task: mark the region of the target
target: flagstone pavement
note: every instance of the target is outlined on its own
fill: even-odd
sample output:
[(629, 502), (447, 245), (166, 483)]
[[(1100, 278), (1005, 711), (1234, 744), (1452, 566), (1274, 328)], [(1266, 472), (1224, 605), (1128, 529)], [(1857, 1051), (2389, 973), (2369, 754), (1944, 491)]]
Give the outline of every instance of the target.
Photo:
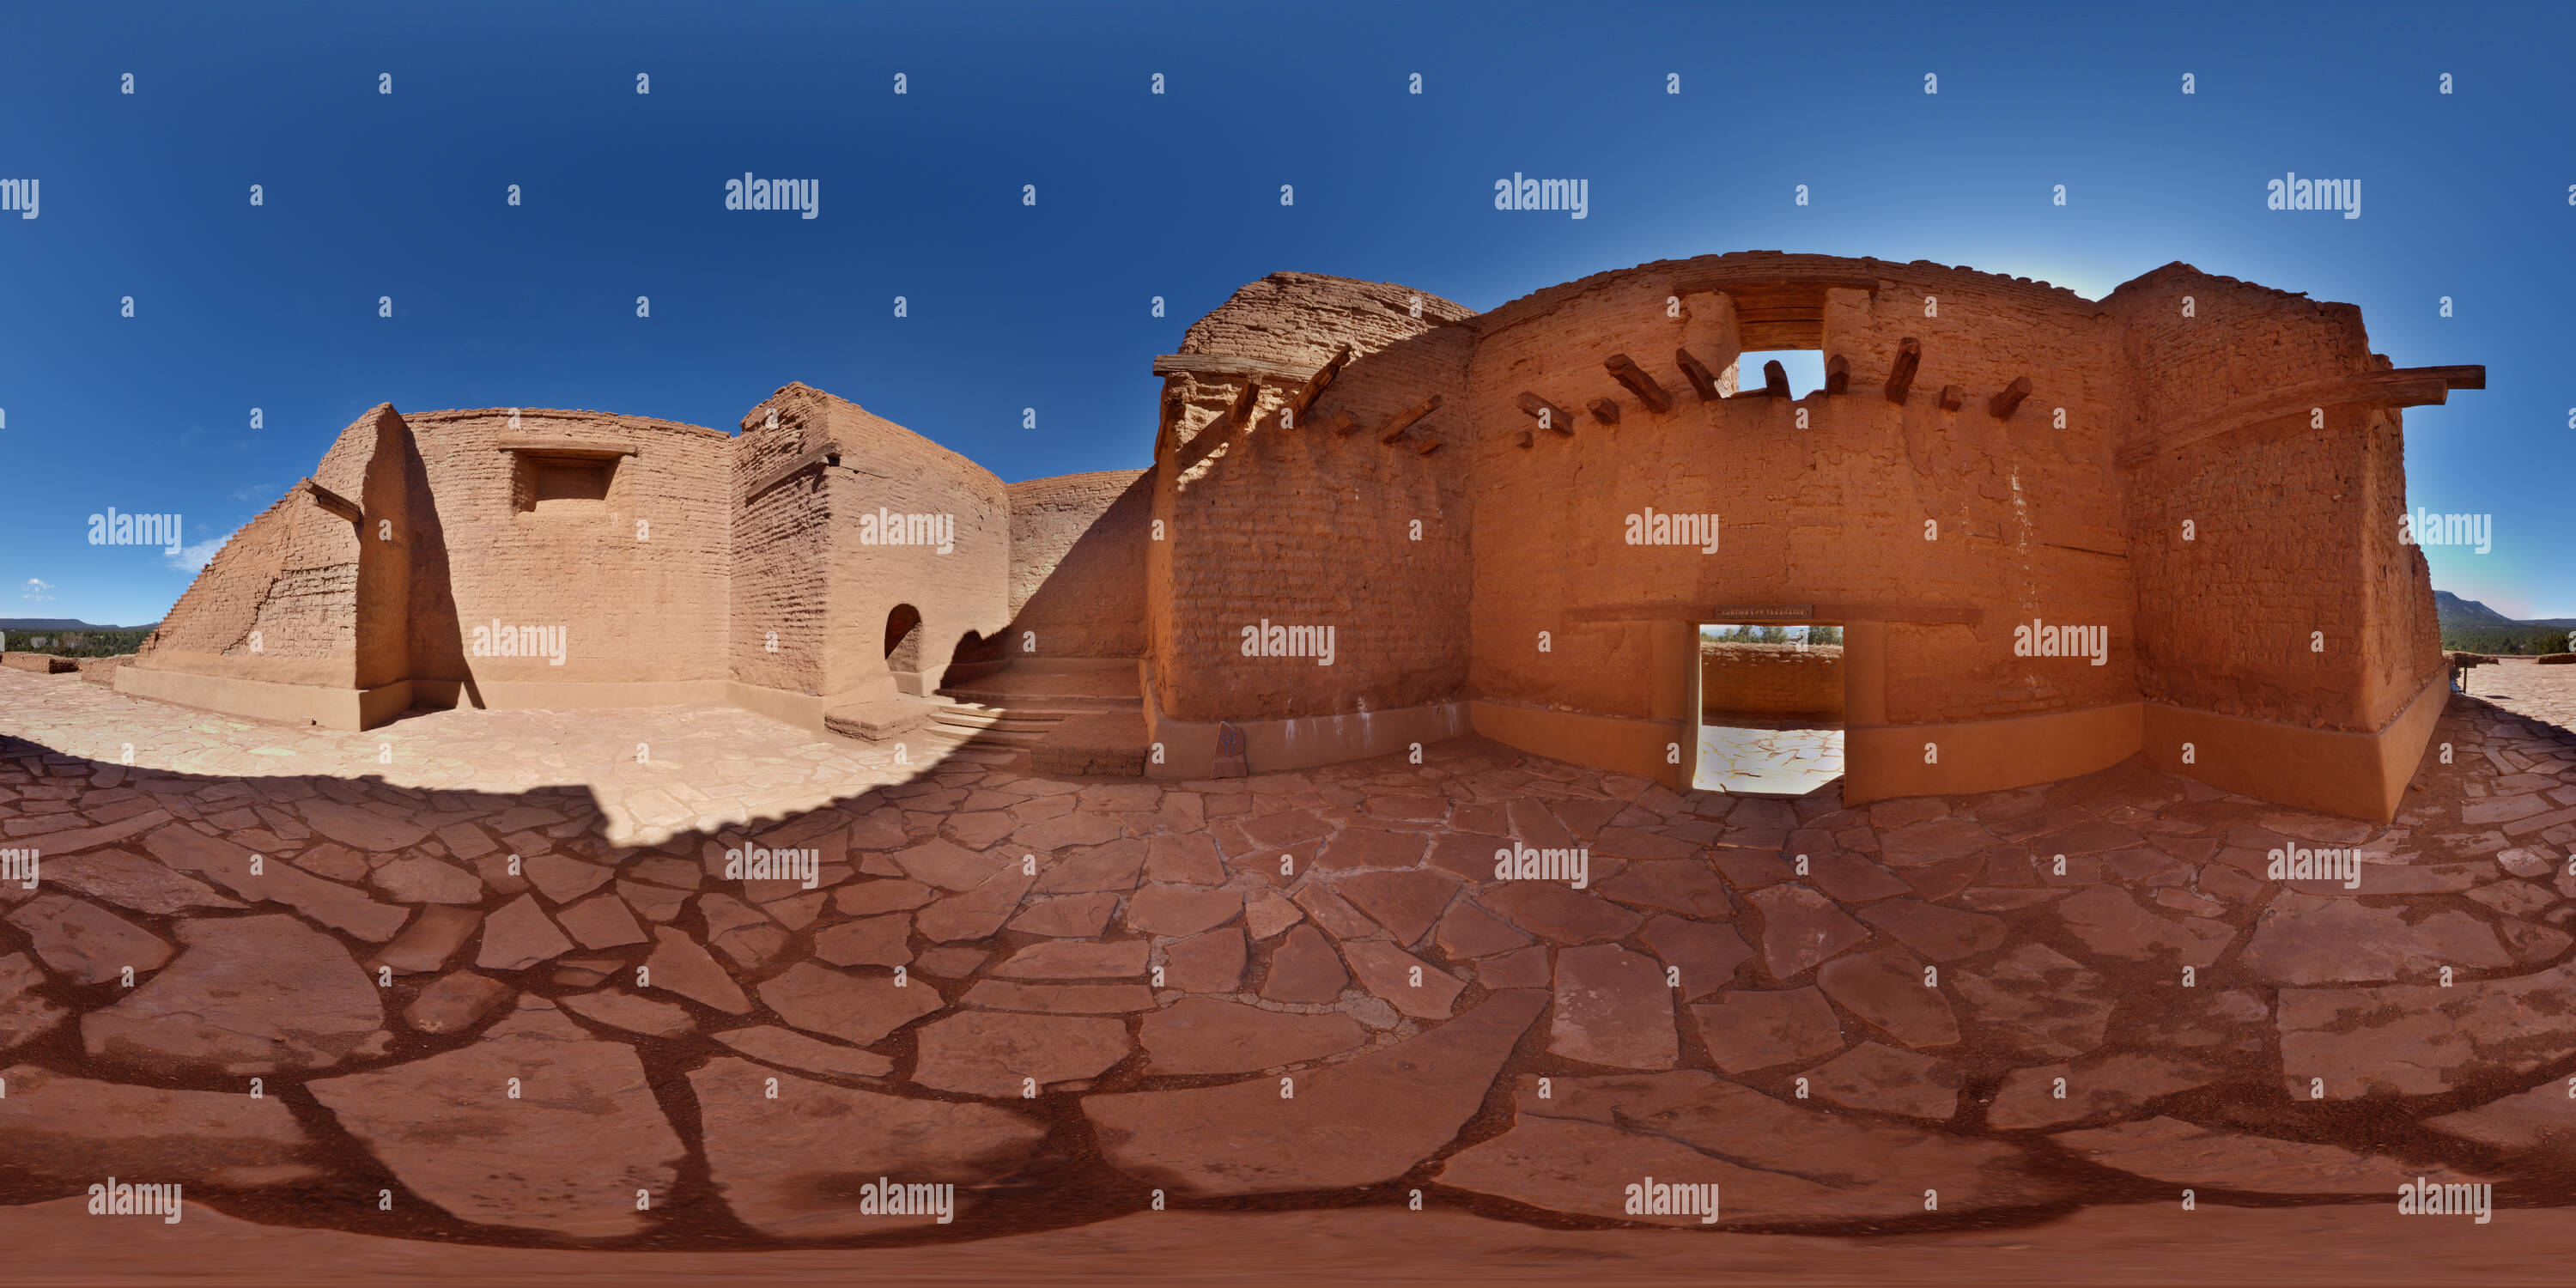
[[(2372, 825), (2249, 800), (2133, 762), (2058, 785), (1844, 807), (1837, 784), (1791, 800), (1683, 792), (1466, 738), (1400, 758), (1223, 781), (1048, 779), (946, 743), (890, 753), (719, 708), (417, 714), (363, 734), (283, 728), (139, 700), (64, 676), (0, 673), (0, 1206), (50, 1203), (108, 1178), (173, 1184), (235, 1219), (411, 1238), (687, 1250), (981, 1238), (1187, 1208), (1425, 1205), (1536, 1223), (1706, 1227), (1647, 1181), (1719, 1186), (1719, 1230), (1881, 1231), (1970, 1217), (2028, 1223), (2103, 1204), (2303, 1205), (2389, 1199), (2406, 1180), (2493, 1183), (2500, 1208), (2575, 1202), (2553, 1139), (2576, 1121), (2576, 964), (2570, 964), (2576, 759), (2561, 667), (2503, 698), (2454, 698), (2397, 819)], [(1583, 882), (1495, 879), (1495, 851), (1521, 845), (1588, 852)]]

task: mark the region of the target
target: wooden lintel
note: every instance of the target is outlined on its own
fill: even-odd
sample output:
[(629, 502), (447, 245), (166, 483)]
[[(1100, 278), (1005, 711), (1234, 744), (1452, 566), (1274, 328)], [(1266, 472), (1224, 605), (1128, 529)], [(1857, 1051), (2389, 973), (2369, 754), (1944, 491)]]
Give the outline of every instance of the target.
[(1906, 337), (1901, 340), (1896, 360), (1886, 383), (1886, 395), (1889, 401), (1900, 404), (1905, 402), (1920, 364), (1922, 348), (1919, 338)]
[(1699, 397), (1703, 402), (1718, 401), (1721, 397), (1716, 378), (1705, 365), (1685, 348), (1677, 348), (1675, 352), (1676, 363)]
[(1659, 414), (1670, 412), (1674, 403), (1666, 390), (1624, 353), (1617, 353), (1604, 360), (1604, 366), (1610, 375), (1637, 396), (1651, 410)]
[(1616, 426), (1620, 420), (1620, 407), (1614, 400), (1607, 398), (1594, 398), (1586, 405), (1596, 421), (1602, 424)]
[(1783, 364), (1776, 360), (1769, 360), (1764, 363), (1764, 395), (1771, 398), (1786, 399), (1792, 395)]
[(2446, 403), (2453, 368), (2416, 368), (2365, 373), (2302, 383), (2273, 393), (2244, 399), (2191, 421), (2169, 426), (2160, 438), (2121, 450), (2116, 459), (2124, 468), (2140, 465), (2160, 451), (2185, 447), (2227, 433), (2274, 421), (2306, 425), (2306, 414), (2316, 408), (2351, 405), (2403, 407)]
[(1444, 402), (1442, 395), (1434, 394), (1423, 401), (1396, 413), (1380, 429), (1379, 440), (1382, 444), (1391, 444), (1417, 422), (1439, 408)]
[(2026, 375), (2017, 377), (2007, 388), (1990, 400), (1990, 413), (1998, 419), (2009, 419), (2032, 391), (2032, 383)]
[(1524, 391), (1518, 396), (1517, 405), (1522, 411), (1540, 422), (1541, 426), (1570, 437), (1574, 432), (1574, 416), (1531, 392)]
[(1567, 619), (1590, 622), (1647, 621), (1685, 621), (1699, 623), (1775, 622), (1847, 623), (1869, 621), (1976, 625), (1983, 621), (1985, 610), (1971, 606), (1930, 603), (1831, 603), (1739, 605), (1673, 602), (1616, 604), (1566, 609)]
[(1824, 392), (1829, 396), (1849, 394), (1849, 359), (1843, 355), (1837, 354), (1830, 357), (1825, 364), (1825, 377)]
[(1153, 374), (1157, 376), (1188, 375), (1212, 377), (1260, 376), (1284, 385), (1308, 379), (1311, 373), (1303, 368), (1263, 360), (1222, 355), (1176, 354), (1158, 356), (1153, 362)]
[(638, 455), (637, 448), (629, 443), (553, 438), (507, 438), (495, 442), (495, 450), (544, 457), (601, 460)]
[(1313, 374), (1289, 401), (1291, 423), (1302, 419), (1314, 400), (1330, 385), (1354, 353), (1351, 345), (1344, 343), (1327, 363)]
[(1939, 395), (1939, 406), (1945, 410), (1954, 411), (1960, 410), (1964, 403), (1964, 388), (1956, 384), (1950, 384), (1943, 387)]

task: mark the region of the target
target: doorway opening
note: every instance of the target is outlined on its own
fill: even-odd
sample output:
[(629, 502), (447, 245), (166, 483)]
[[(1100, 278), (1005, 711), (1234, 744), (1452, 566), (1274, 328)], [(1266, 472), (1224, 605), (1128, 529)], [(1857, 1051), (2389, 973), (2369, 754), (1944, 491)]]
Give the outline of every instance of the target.
[(1698, 626), (1700, 711), (1694, 788), (1741, 795), (1804, 796), (1841, 778), (1844, 765), (1844, 663), (1841, 627), (1827, 624), (1719, 623)]
[(922, 636), (922, 615), (913, 605), (899, 603), (889, 613), (885, 628), (885, 658), (889, 671), (899, 674), (915, 673), (921, 669)]

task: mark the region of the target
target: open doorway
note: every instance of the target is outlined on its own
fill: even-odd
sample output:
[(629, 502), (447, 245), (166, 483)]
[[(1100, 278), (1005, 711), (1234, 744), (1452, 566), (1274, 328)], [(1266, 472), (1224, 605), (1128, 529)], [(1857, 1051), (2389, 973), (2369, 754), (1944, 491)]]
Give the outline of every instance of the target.
[(1844, 763), (1844, 662), (1841, 629), (1837, 625), (1717, 623), (1698, 627), (1700, 709), (1694, 788), (1742, 795), (1803, 796), (1840, 778)]

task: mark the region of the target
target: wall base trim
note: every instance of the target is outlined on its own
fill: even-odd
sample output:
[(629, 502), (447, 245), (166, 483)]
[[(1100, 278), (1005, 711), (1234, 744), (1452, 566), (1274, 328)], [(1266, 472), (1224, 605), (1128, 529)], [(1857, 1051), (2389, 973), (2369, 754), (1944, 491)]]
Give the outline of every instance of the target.
[[(2161, 769), (2248, 796), (2348, 817), (2385, 823), (2397, 814), (2450, 694), (2446, 673), (2437, 671), (2400, 712), (2376, 732), (2319, 729), (2155, 703), (2145, 704), (2145, 749)], [(2191, 744), (2193, 764), (2182, 763), (2184, 744)]]

